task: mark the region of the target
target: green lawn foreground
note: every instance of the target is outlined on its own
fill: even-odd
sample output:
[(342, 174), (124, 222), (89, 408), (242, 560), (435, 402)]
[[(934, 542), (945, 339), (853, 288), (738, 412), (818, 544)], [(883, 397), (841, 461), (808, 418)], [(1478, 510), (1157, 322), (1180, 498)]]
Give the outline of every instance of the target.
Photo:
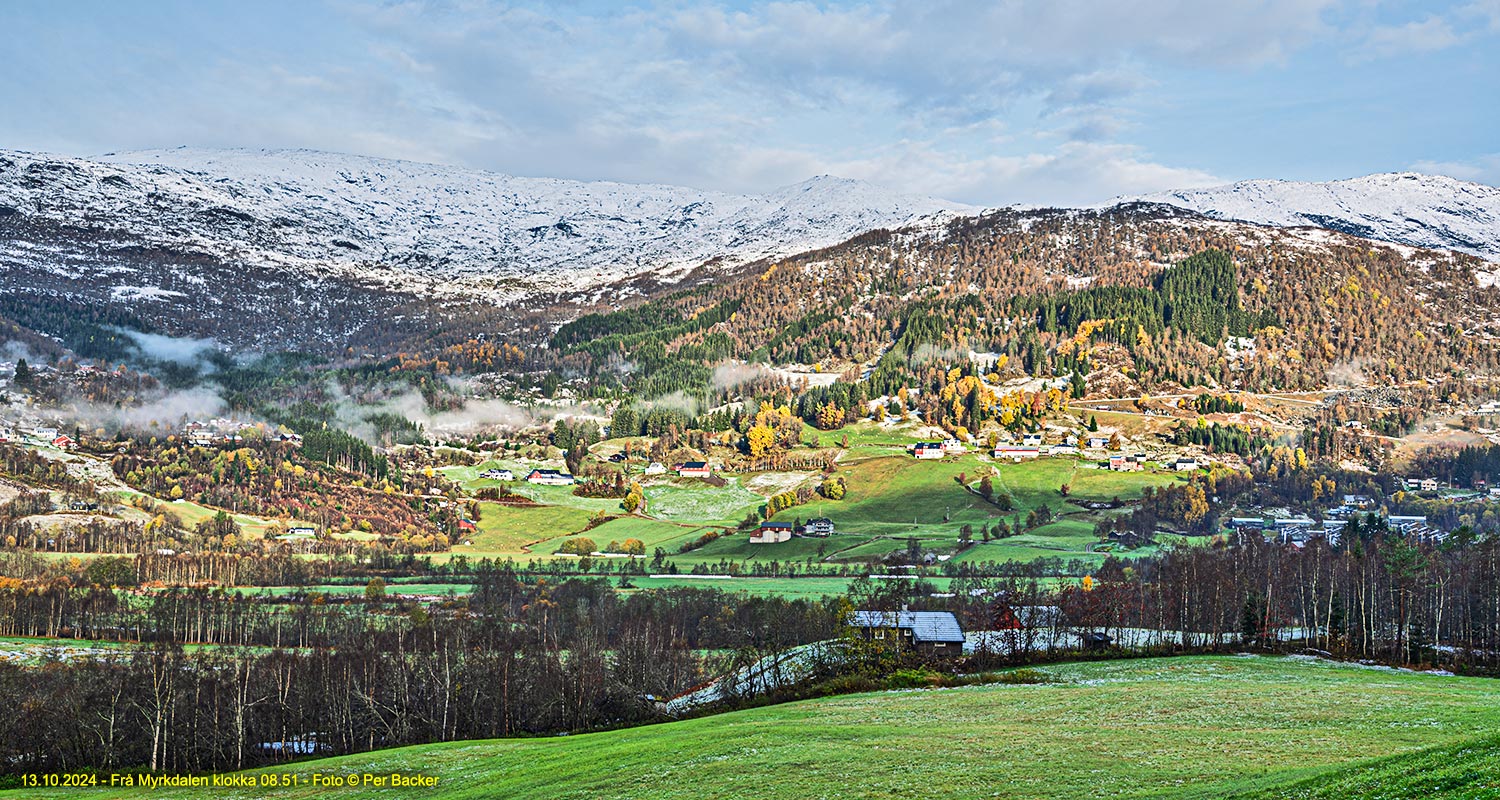
[[(464, 742), (404, 748), (279, 767), (272, 772), (418, 772), (441, 777), (436, 789), (345, 790), (342, 797), (470, 798), (662, 798), (666, 799), (947, 798), (1220, 797), (1243, 792), (1254, 798), (1291, 797), (1323, 778), (1349, 788), (1329, 797), (1402, 797), (1359, 783), (1361, 762), (1390, 757), (1393, 777), (1426, 748), (1458, 748), (1460, 743), (1500, 735), (1500, 681), (1373, 669), (1294, 658), (1217, 656), (1130, 660), (1040, 667), (1052, 683), (870, 693), (821, 699), (619, 731), (542, 739)], [(137, 798), (326, 797), (327, 789), (271, 789), (31, 791), (26, 797)], [(1467, 776), (1494, 784), (1500, 765), (1469, 760)]]

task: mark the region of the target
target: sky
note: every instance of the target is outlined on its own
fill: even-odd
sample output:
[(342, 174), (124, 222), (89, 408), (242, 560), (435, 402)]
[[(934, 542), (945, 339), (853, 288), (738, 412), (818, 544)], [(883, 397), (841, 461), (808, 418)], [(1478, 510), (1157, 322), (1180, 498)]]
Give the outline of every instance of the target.
[(1020, 203), (1087, 204), (1123, 195), (1257, 178), (1326, 180), (1412, 169), (1500, 186), (1500, 0), (1435, 3), (1321, 0), (1041, 0), (809, 3), (598, 2), (506, 3), (466, 0), (365, 3), (342, 0), (178, 1), (2, 0), (0, 18), (0, 147), (80, 156), (180, 146), (313, 149), (439, 163), (530, 176), (672, 184), (735, 192), (763, 192), (825, 173), (867, 180), (901, 191), (986, 206)]

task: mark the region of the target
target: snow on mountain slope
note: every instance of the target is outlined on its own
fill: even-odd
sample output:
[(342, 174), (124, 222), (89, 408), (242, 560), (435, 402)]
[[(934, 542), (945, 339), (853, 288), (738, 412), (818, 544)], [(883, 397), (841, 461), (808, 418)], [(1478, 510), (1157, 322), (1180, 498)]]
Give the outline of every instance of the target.
[(562, 293), (590, 289), (645, 274), (668, 280), (712, 259), (723, 268), (834, 244), (871, 229), (897, 226), (924, 216), (971, 209), (934, 199), (899, 195), (861, 182), (821, 177), (764, 195), (737, 195), (676, 187), (515, 177), (482, 171), (301, 150), (211, 150), (184, 148), (108, 155), (93, 161), (0, 150), (0, 208), (109, 231), (127, 241), (204, 253), (224, 261), (343, 273), (376, 283), (503, 297), (534, 292)]
[(1218, 219), (1239, 220), (1282, 227), (1316, 226), (1368, 238), (1419, 247), (1461, 251), (1500, 262), (1500, 188), (1443, 177), (1410, 173), (1390, 173), (1322, 183), (1273, 180), (1252, 180), (1219, 187), (1151, 194), (1129, 199), (1180, 206)]

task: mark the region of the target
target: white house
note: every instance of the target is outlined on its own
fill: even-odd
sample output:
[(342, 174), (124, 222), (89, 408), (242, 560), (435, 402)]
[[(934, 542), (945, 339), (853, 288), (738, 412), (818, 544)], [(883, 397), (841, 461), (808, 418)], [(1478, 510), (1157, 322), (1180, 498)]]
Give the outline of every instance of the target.
[(492, 468), (481, 473), (480, 477), (484, 479), (504, 481), (514, 481), (514, 473), (508, 469), (498, 469)]
[(665, 466), (659, 462), (651, 462), (644, 470), (644, 475), (658, 475), (665, 474), (667, 470)]
[(1439, 490), (1439, 482), (1434, 478), (1426, 478), (1420, 481), (1420, 490), (1430, 492)]
[(1017, 461), (1036, 458), (1040, 456), (1040, 448), (1033, 446), (1029, 447), (1010, 445), (1002, 445), (996, 447), (993, 452), (993, 457), (1000, 459), (1008, 458)]
[(1088, 438), (1087, 442), (1087, 446), (1092, 449), (1102, 449), (1108, 446), (1109, 437), (1093, 435)]
[(827, 536), (835, 533), (833, 520), (826, 518), (815, 518), (807, 521), (804, 527), (804, 534), (810, 536)]
[(1178, 458), (1173, 465), (1175, 470), (1179, 472), (1193, 471), (1199, 468), (1198, 462), (1193, 458)]
[(965, 444), (956, 438), (947, 438), (942, 444), (946, 453), (961, 454), (968, 452)]
[(1023, 435), (1022, 442), (1023, 445), (1032, 446), (1040, 446), (1043, 441), (1043, 435), (1040, 433), (1028, 433)]

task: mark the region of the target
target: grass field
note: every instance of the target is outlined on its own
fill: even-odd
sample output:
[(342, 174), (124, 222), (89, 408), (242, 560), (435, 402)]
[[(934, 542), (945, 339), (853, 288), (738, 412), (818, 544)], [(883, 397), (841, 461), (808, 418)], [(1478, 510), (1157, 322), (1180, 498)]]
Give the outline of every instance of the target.
[[(836, 596), (846, 593), (851, 579), (839, 577), (773, 578), (752, 577), (723, 580), (684, 578), (631, 577), (631, 584), (638, 589), (681, 587), (711, 589), (762, 596), (775, 596), (792, 599), (816, 599), (826, 596)], [(928, 579), (939, 588), (946, 588), (949, 580), (945, 578)]]
[[(1094, 798), (1326, 797), (1357, 798), (1431, 796), (1383, 791), (1393, 781), (1462, 780), (1491, 790), (1447, 797), (1493, 797), (1500, 764), (1490, 758), (1500, 726), (1500, 681), (1370, 669), (1282, 657), (1191, 657), (1038, 667), (1048, 682), (1038, 685), (1000, 685), (840, 696), (620, 731), (541, 739), (446, 743), (301, 763), (271, 770), (302, 774), (421, 772), (441, 779), (433, 789), (357, 789), (338, 792), (348, 798), (402, 797), (453, 800), (506, 797), (552, 800), (602, 798), (801, 800), (805, 798)], [(276, 790), (29, 790), (25, 797), (140, 798), (327, 797), (325, 789), (309, 787)]]
[[(611, 541), (621, 543), (630, 538), (640, 539), (646, 545), (646, 555), (650, 555), (657, 546), (674, 553), (681, 542), (688, 541), (696, 538), (709, 528), (693, 525), (681, 525), (664, 521), (634, 517), (621, 517), (577, 535), (590, 539), (600, 548), (606, 548)], [(549, 540), (533, 548), (533, 552), (539, 554), (554, 554), (571, 536)]]
[[(247, 595), (262, 594), (273, 597), (278, 597), (306, 592), (310, 593), (315, 592), (327, 595), (351, 595), (362, 596), (367, 588), (362, 584), (324, 584), (304, 586), (242, 587), (234, 591)], [(387, 584), (386, 596), (411, 595), (423, 595), (440, 596), (449, 594), (466, 595), (472, 591), (473, 585), (468, 583), (422, 583), (403, 582)]]
[(474, 557), (523, 557), (527, 545), (570, 534), (583, 529), (593, 514), (581, 509), (558, 506), (515, 507), (486, 502), (480, 504), (480, 516), (476, 523), (477, 530), (465, 538), (473, 544), (453, 546), (453, 553)]

